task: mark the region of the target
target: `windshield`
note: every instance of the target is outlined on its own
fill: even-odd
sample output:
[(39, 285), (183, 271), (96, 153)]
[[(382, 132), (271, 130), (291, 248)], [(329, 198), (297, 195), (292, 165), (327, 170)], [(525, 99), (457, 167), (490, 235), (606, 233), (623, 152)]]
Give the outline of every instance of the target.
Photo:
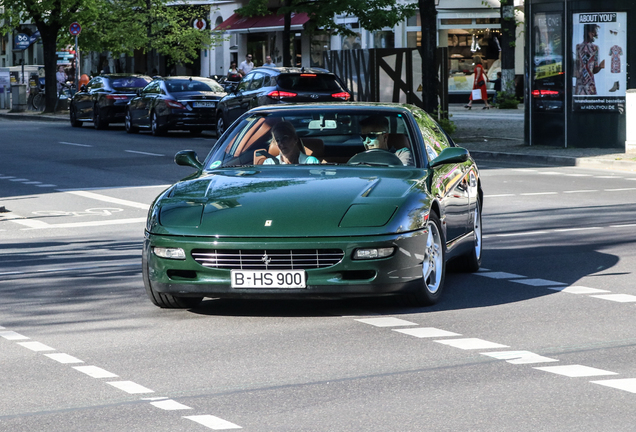
[(146, 86), (150, 81), (150, 79), (143, 78), (139, 77), (134, 77), (126, 77), (116, 78), (111, 80), (112, 89), (119, 90), (133, 88), (142, 88)]
[(279, 88), (283, 90), (306, 91), (343, 91), (345, 90), (338, 81), (335, 76), (324, 74), (281, 74), (277, 79)]
[(210, 79), (200, 79), (194, 80), (185, 79), (181, 80), (167, 80), (166, 83), (167, 90), (172, 93), (183, 92), (198, 91), (219, 92), (223, 92), (223, 88), (215, 81)]
[(369, 110), (354, 113), (324, 112), (295, 110), (287, 110), (268, 114), (257, 114), (240, 119), (224, 136), (208, 157), (206, 169), (231, 166), (333, 164), (388, 167), (416, 166), (413, 147), (414, 139), (403, 114), (393, 111)]

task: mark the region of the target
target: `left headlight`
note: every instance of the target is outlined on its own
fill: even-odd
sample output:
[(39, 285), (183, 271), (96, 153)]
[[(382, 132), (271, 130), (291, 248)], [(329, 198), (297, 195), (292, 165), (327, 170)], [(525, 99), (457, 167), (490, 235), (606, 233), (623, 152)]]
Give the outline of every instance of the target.
[(181, 248), (172, 248), (158, 247), (154, 247), (153, 250), (154, 254), (159, 257), (168, 259), (185, 260), (186, 256), (185, 251)]
[(356, 249), (353, 254), (353, 260), (361, 260), (374, 259), (385, 258), (390, 256), (394, 253), (395, 247), (386, 247), (384, 248), (364, 248)]

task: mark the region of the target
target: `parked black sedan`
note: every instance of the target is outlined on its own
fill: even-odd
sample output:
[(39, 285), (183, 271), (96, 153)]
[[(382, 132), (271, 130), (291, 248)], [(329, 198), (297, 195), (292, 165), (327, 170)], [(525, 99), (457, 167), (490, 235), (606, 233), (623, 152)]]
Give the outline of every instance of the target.
[(199, 133), (204, 129), (213, 130), (216, 126), (216, 119), (215, 114), (218, 101), (226, 94), (221, 86), (215, 81), (209, 78), (197, 77), (178, 76), (172, 77), (156, 78), (141, 91), (138, 96), (132, 99), (128, 105), (125, 118), (126, 132), (131, 133), (137, 133), (142, 128), (151, 130), (153, 135), (163, 135), (169, 130), (188, 130), (192, 133)]
[(274, 67), (259, 67), (247, 74), (229, 94), (222, 99), (217, 110), (217, 136), (221, 135), (227, 127), (248, 110), (262, 105), (293, 103), (338, 102), (351, 101), (351, 94), (338, 76), (326, 70), (318, 68)]
[(123, 122), (128, 101), (136, 96), (138, 90), (146, 86), (153, 79), (148, 76), (131, 74), (109, 74), (94, 77), (87, 84), (82, 86), (72, 99), (69, 107), (70, 115), (70, 122), (73, 127), (81, 127), (85, 121), (93, 122), (95, 129), (105, 129), (110, 123)]

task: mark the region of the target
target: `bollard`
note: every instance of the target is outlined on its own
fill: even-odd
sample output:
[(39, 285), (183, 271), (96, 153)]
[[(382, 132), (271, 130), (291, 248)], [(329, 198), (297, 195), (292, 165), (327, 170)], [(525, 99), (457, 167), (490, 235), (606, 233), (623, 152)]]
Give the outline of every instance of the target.
[(636, 153), (636, 89), (628, 89), (626, 92), (626, 108), (625, 112), (626, 118), (626, 130), (625, 153)]

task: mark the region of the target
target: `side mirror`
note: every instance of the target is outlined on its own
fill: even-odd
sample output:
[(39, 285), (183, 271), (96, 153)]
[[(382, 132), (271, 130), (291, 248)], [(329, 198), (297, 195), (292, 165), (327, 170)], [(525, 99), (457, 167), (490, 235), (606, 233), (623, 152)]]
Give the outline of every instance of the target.
[(196, 152), (192, 150), (183, 150), (176, 154), (174, 159), (176, 164), (182, 166), (189, 166), (201, 171), (203, 168), (202, 164), (198, 160)]
[(434, 168), (441, 165), (447, 164), (451, 164), (462, 163), (468, 160), (470, 156), (469, 151), (461, 147), (450, 147), (445, 149), (430, 163), (430, 167)]
[(82, 92), (86, 92), (87, 90), (87, 86), (84, 84), (82, 84), (80, 88), (81, 93)]

